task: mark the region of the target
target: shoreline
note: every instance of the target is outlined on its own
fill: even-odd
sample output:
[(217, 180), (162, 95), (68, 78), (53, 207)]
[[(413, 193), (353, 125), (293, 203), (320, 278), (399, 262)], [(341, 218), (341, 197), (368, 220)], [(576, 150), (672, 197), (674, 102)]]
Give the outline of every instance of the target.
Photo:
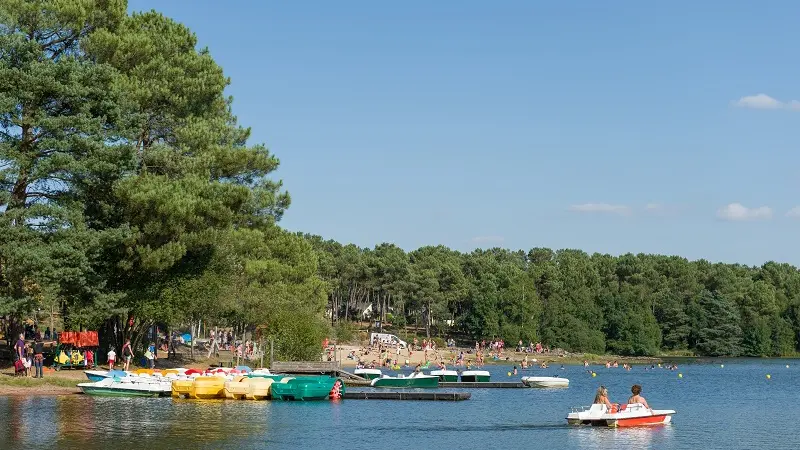
[[(520, 365), (527, 355), (529, 365), (537, 365), (544, 362), (548, 364), (581, 365), (586, 361), (591, 365), (605, 365), (606, 362), (636, 365), (663, 363), (665, 359), (673, 359), (667, 356), (647, 357), (569, 353), (560, 354), (550, 353), (527, 353), (508, 351), (503, 353), (502, 357), (496, 360), (488, 356), (488, 352), (484, 352), (484, 359), (483, 366), (512, 365)], [(354, 368), (358, 365), (358, 358), (367, 363), (375, 361), (376, 365), (380, 363), (380, 354), (376, 351), (372, 351), (365, 354), (361, 350), (365, 347), (352, 345), (343, 345), (336, 348), (336, 358), (343, 368)], [(453, 358), (463, 351), (465, 360), (470, 362), (474, 366), (476, 357), (474, 353), (466, 353), (467, 349), (455, 349), (446, 349), (428, 353), (428, 360), (432, 365), (440, 361), (444, 361), (446, 365), (451, 366)], [(407, 361), (410, 366), (425, 363), (424, 352), (415, 350), (409, 358), (407, 350), (402, 350), (399, 356), (392, 350), (387, 356), (392, 359), (397, 359), (400, 366)], [(348, 359), (347, 355), (354, 350), (357, 359)], [(327, 354), (323, 354), (323, 360), (327, 360)]]
[[(546, 355), (511, 352), (499, 360), (486, 360), (483, 366), (508, 366), (519, 365), (527, 354), (532, 370), (544, 361), (549, 365), (582, 366), (585, 359), (592, 366), (604, 366), (606, 362), (618, 361), (618, 364), (645, 365), (657, 364), (672, 361), (688, 361), (711, 364), (731, 359), (762, 360), (774, 360), (797, 359), (797, 357), (771, 358), (755, 357), (733, 357), (679, 356), (665, 355), (657, 357), (621, 357), (617, 355), (567, 354), (562, 356), (551, 354)], [(83, 395), (76, 385), (87, 380), (83, 370), (67, 370), (55, 371), (46, 368), (44, 379), (13, 376), (13, 369), (0, 369), (0, 397)], [(422, 352), (414, 352), (412, 356), (413, 361), (408, 361), (411, 368), (418, 363), (424, 363)], [(360, 347), (352, 346), (341, 346), (336, 351), (345, 357), (352, 349), (359, 353)], [(340, 360), (342, 369), (349, 370), (357, 366), (357, 361), (345, 359)], [(457, 352), (449, 350), (436, 353), (439, 358), (444, 357), (447, 363)], [(216, 361), (208, 360), (206, 365), (195, 360), (186, 366), (198, 368), (210, 365)], [(373, 358), (378, 359), (380, 355), (370, 353), (369, 358), (361, 356), (368, 362)], [(474, 354), (465, 355), (467, 360), (474, 361)], [(103, 365), (99, 370), (106, 370)], [(535, 356), (537, 363), (532, 361)], [(436, 364), (431, 359), (431, 365)]]

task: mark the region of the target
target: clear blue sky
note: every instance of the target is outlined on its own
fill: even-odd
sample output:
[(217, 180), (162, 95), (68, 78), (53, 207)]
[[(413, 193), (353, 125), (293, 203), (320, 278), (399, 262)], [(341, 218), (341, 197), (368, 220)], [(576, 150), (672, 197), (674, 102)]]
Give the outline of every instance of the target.
[(651, 252), (750, 264), (773, 260), (800, 264), (800, 219), (786, 213), (800, 204), (800, 152), (798, 148), (800, 101), (800, 2), (669, 1), (665, 2), (619, 1), (357, 1), (131, 0), (130, 10), (156, 9), (189, 26), (233, 80), (229, 89), (240, 123), (253, 128), (253, 141), (266, 143), (282, 162), (277, 174), (293, 197), (282, 226), (364, 246), (390, 241), (406, 249), (440, 243), (463, 251), (490, 246), (572, 248), (610, 253)]

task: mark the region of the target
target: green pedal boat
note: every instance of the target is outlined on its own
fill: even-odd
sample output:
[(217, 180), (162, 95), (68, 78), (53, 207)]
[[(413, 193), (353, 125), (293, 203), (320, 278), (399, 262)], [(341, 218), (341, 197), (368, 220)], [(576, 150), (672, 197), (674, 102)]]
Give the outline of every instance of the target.
[(430, 375), (438, 377), (440, 382), (458, 382), (459, 378), (458, 372), (454, 370), (435, 370), (430, 372)]
[(337, 381), (340, 386), (340, 392), (344, 393), (345, 388), (343, 382), (338, 378), (326, 376), (320, 376), (318, 377), (304, 377), (288, 378), (281, 382), (276, 382), (271, 385), (271, 395), (274, 400), (292, 400), (303, 401), (324, 400), (328, 399)]
[(408, 376), (399, 375), (394, 377), (384, 375), (371, 381), (371, 387), (382, 388), (438, 388), (439, 384), (439, 377), (420, 373), (414, 373)]
[(490, 382), (490, 372), (486, 371), (478, 370), (473, 370), (471, 371), (465, 371), (461, 373), (461, 382)]

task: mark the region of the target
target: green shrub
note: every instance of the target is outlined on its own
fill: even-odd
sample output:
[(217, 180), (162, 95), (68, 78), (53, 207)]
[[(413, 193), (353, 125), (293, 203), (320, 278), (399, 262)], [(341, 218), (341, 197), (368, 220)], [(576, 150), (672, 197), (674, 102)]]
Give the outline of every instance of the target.
[(338, 322), (334, 325), (333, 330), (333, 335), (337, 343), (342, 344), (355, 343), (358, 337), (358, 328), (356, 324), (349, 322), (346, 321), (342, 322)]

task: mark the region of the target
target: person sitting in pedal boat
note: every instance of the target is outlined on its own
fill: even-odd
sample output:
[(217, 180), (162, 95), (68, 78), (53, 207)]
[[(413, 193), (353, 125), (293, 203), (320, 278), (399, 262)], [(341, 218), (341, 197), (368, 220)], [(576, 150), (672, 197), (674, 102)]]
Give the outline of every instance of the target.
[(631, 391), (633, 395), (628, 399), (628, 404), (639, 403), (643, 405), (646, 408), (650, 409), (650, 408), (645, 399), (645, 398), (640, 395), (642, 389), (640, 385), (636, 384), (632, 386)]
[(602, 404), (606, 405), (610, 412), (616, 412), (617, 408), (616, 404), (612, 404), (608, 398), (608, 391), (604, 386), (600, 386), (597, 391), (595, 398), (593, 402), (595, 404)]

